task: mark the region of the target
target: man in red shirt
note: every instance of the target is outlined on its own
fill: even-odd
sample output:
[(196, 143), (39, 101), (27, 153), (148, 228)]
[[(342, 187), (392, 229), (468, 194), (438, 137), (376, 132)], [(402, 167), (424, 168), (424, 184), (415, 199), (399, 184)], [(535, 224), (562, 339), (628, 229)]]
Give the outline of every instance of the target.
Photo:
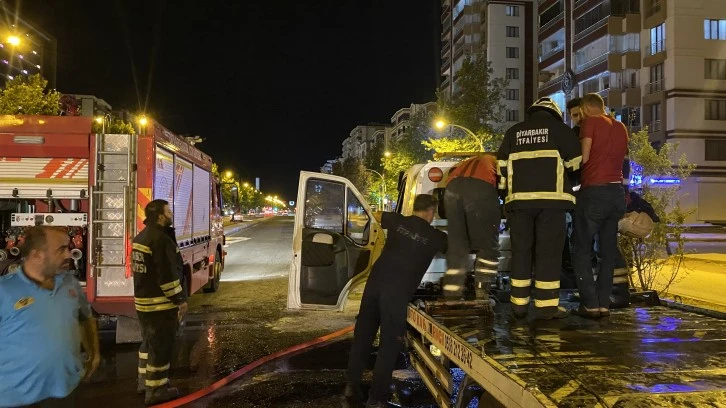
[(501, 217), (500, 203), (497, 188), (497, 159), (492, 153), (483, 153), (460, 163), (449, 173), (444, 200), (448, 229), (447, 271), (443, 283), (443, 294), (446, 299), (458, 300), (462, 297), (465, 283), (469, 255), (472, 251), (476, 253), (475, 272), (475, 295), (477, 300), (487, 300), (489, 288), (496, 278), (498, 270), (499, 244), (498, 240)]
[[(628, 142), (627, 130), (623, 124), (606, 114), (603, 99), (597, 94), (587, 94), (582, 99), (581, 109), (585, 118), (580, 133), (583, 168), (581, 176), (581, 188), (577, 198), (574, 220), (573, 243), (573, 262), (581, 301), (578, 315), (595, 318), (609, 315), (610, 299), (613, 282), (613, 272), (618, 250), (617, 245), (618, 222), (625, 214), (625, 202), (622, 184), (623, 174), (622, 170)], [(593, 238), (599, 235), (601, 263), (597, 281), (594, 279), (591, 262)]]

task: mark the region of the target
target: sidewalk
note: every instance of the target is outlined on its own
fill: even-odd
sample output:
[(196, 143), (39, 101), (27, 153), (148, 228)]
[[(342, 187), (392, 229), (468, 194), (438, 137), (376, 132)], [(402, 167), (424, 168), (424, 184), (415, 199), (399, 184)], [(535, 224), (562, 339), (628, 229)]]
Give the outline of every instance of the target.
[(690, 232), (681, 234), (682, 238), (687, 242), (697, 242), (695, 241), (704, 242), (726, 242), (726, 233), (698, 233)]
[[(722, 312), (726, 312), (726, 273), (726, 254), (710, 253), (684, 255), (684, 261), (678, 274), (677, 281), (671, 284), (667, 294), (661, 296), (685, 304)], [(665, 265), (654, 286), (658, 289), (663, 287), (667, 280), (671, 270), (672, 263), (670, 262)]]

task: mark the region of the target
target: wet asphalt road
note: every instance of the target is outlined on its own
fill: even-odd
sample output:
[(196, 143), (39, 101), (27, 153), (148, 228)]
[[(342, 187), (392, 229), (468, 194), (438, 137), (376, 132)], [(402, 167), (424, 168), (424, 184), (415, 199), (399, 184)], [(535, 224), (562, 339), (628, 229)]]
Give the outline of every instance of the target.
[[(357, 312), (360, 294), (353, 294), (347, 304), (346, 312), (286, 311), (287, 280), (291, 259), (293, 217), (275, 217), (228, 237), (228, 254), (220, 290), (213, 294), (198, 293), (191, 297), (186, 329), (175, 345), (171, 381), (185, 395), (207, 386), (260, 357), (315, 338), (351, 325)], [(349, 335), (338, 342), (318, 348), (319, 353), (297, 355), (265, 366), (192, 405), (199, 407), (338, 407), (344, 382), (344, 368), (350, 341)], [(102, 364), (90, 383), (80, 386), (80, 406), (102, 406), (106, 408), (143, 406), (143, 397), (135, 395), (137, 354), (137, 345), (116, 345), (105, 340), (102, 345)], [(293, 369), (279, 370), (280, 365)]]

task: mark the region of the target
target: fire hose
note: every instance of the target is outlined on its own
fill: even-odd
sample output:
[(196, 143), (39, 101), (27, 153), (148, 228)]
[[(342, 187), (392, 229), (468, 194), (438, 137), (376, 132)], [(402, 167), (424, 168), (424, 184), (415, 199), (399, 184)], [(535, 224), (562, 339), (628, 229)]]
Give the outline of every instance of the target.
[(153, 406), (153, 408), (172, 408), (181, 406), (190, 403), (208, 395), (255, 369), (269, 362), (281, 357), (300, 351), (305, 350), (317, 345), (347, 334), (353, 331), (354, 327), (352, 325), (342, 329), (303, 343), (298, 344), (260, 358), (246, 365), (227, 376), (202, 389), (190, 394), (168, 402)]

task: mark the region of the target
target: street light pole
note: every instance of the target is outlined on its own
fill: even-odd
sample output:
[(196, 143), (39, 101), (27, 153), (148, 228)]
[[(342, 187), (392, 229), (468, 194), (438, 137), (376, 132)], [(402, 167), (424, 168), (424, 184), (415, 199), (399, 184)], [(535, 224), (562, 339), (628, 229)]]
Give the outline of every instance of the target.
[(370, 172), (374, 173), (380, 177), (381, 177), (382, 183), (382, 196), (379, 201), (380, 201), (380, 208), (383, 208), (383, 201), (386, 195), (386, 186), (385, 177), (380, 173), (374, 170), (369, 169), (365, 169)]
[(463, 126), (451, 123), (447, 123), (441, 120), (440, 120), (435, 123), (435, 127), (441, 130), (445, 127), (451, 127), (459, 129), (465, 132), (468, 136), (472, 137), (479, 142), (481, 151), (484, 151), (484, 147), (483, 142), (474, 132), (467, 128)]

